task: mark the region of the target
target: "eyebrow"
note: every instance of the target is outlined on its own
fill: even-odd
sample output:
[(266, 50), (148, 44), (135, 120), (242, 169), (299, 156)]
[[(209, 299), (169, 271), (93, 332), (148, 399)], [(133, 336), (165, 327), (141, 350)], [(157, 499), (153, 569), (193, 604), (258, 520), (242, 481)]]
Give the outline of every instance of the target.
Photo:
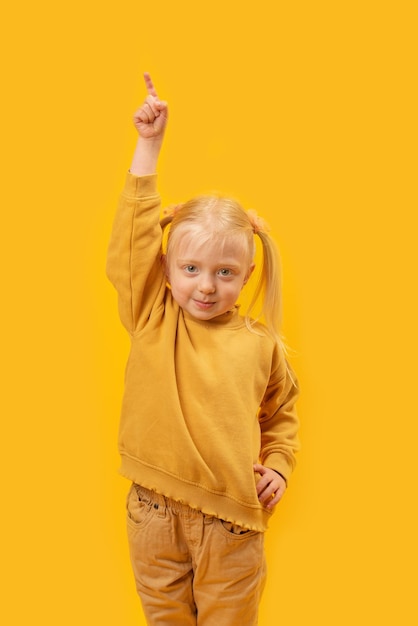
[[(231, 261), (225, 260), (227, 261), (217, 263), (213, 263), (218, 267), (229, 267), (239, 269), (241, 266), (241, 264)], [(198, 261), (194, 260), (191, 258), (177, 258), (177, 262), (181, 264), (199, 265), (201, 263)]]

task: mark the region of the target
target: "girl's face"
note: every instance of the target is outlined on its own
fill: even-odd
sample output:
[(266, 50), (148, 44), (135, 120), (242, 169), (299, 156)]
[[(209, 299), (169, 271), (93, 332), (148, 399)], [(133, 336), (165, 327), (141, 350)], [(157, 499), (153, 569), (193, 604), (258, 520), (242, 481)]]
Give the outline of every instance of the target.
[(209, 320), (225, 313), (233, 308), (242, 289), (248, 280), (254, 268), (253, 264), (249, 260), (249, 254), (245, 246), (237, 245), (237, 240), (232, 236), (229, 241), (220, 243), (215, 240), (203, 243), (199, 242), (199, 238), (190, 233), (185, 233), (175, 250), (171, 253), (167, 268), (167, 276), (170, 283), (173, 297), (180, 306), (196, 319), (203, 320)]

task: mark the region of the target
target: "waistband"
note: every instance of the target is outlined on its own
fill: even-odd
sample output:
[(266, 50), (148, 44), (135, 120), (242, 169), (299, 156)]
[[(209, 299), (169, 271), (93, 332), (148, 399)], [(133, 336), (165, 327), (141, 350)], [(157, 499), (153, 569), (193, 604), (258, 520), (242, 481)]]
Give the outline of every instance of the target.
[(191, 508), (190, 506), (157, 493), (142, 486), (134, 482), (132, 486), (135, 490), (139, 499), (147, 505), (152, 507), (159, 511), (160, 514), (168, 510), (177, 515), (201, 517), (203, 516), (208, 523), (214, 519), (214, 516), (208, 515), (199, 510)]

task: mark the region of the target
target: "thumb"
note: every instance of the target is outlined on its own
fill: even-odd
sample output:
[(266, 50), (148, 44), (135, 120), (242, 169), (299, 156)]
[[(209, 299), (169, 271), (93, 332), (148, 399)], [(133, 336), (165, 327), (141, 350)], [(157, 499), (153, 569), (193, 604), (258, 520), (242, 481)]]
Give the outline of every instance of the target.
[(254, 464), (253, 467), (254, 471), (257, 472), (262, 475), (266, 472), (266, 468), (262, 465), (258, 463), (256, 464)]

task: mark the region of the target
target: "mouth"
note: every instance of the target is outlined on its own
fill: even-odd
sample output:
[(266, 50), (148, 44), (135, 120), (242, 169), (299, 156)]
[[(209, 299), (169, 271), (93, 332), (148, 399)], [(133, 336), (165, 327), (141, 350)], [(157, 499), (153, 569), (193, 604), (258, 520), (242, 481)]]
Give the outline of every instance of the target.
[(214, 302), (206, 301), (194, 300), (196, 307), (202, 310), (207, 310), (211, 308), (215, 303)]

